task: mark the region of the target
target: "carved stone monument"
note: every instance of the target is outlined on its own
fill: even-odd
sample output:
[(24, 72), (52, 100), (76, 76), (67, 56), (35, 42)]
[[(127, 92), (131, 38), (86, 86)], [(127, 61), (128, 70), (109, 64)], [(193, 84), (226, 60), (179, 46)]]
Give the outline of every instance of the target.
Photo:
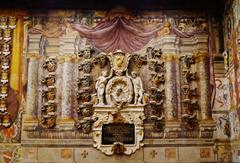
[(128, 71), (128, 66), (131, 55), (118, 51), (112, 54), (105, 54), (109, 59), (111, 66), (111, 72), (108, 76), (108, 73), (104, 71), (102, 72), (102, 76), (99, 77), (96, 83), (97, 96), (98, 100), (97, 105), (94, 106), (94, 113), (93, 118), (98, 119), (93, 125), (93, 133), (94, 147), (95, 147), (103, 152), (108, 155), (117, 154), (123, 154), (123, 153), (128, 155), (133, 153), (144, 144), (140, 142), (143, 140), (144, 131), (143, 133), (143, 121), (145, 118), (144, 112), (143, 95), (143, 88), (141, 79), (137, 76), (136, 72), (132, 72), (132, 76), (129, 76)]

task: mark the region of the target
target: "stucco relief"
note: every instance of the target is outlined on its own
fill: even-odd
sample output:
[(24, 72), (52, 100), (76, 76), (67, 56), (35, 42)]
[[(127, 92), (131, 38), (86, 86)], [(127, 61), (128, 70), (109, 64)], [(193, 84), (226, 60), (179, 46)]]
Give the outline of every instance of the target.
[[(132, 77), (128, 73), (128, 69), (129, 65), (130, 55), (119, 51), (116, 52), (111, 54), (103, 54), (108, 56), (111, 65), (110, 74), (105, 71), (103, 71), (101, 76), (97, 79), (95, 87), (97, 92), (97, 105), (94, 106), (94, 112), (93, 119), (97, 119), (96, 120), (93, 125), (93, 133), (94, 147), (95, 147), (103, 152), (108, 155), (117, 154), (125, 154), (129, 155), (133, 153), (143, 145), (141, 142), (143, 139), (143, 120), (145, 119), (144, 110), (144, 105), (142, 104), (143, 92), (143, 87), (141, 78), (137, 76), (136, 72), (132, 72)], [(125, 144), (121, 142), (116, 142), (111, 145), (106, 145), (102, 144), (103, 130), (102, 132), (103, 125), (107, 124), (134, 124), (135, 128), (134, 130), (136, 135), (134, 137), (135, 141), (133, 145)]]

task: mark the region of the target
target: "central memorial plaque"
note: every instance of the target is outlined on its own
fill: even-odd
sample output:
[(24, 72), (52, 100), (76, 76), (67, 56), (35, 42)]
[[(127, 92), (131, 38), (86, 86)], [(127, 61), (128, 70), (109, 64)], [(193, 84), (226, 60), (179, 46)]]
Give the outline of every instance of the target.
[(111, 123), (113, 124), (104, 124), (102, 127), (102, 144), (105, 145), (110, 145), (115, 143), (116, 142), (120, 142), (124, 144), (135, 144), (135, 131), (134, 124), (115, 124)]

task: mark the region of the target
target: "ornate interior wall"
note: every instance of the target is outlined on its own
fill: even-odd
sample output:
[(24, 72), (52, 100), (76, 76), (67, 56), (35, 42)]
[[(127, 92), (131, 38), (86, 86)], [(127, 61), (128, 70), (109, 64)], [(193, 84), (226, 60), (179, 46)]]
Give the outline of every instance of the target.
[[(133, 13), (122, 8), (114, 8), (107, 12), (101, 11), (50, 10), (46, 12), (2, 12), (0, 20), (1, 38), (1, 51), (0, 120), (1, 134), (0, 158), (2, 162), (120, 162), (124, 161), (137, 162), (216, 162), (238, 160), (237, 156), (232, 158), (230, 140), (232, 140), (234, 149), (238, 151), (237, 143), (239, 123), (237, 109), (239, 103), (237, 71), (239, 62), (230, 58), (237, 55), (237, 45), (226, 43), (224, 48), (235, 47), (224, 51), (227, 74), (222, 68), (221, 22), (213, 15), (205, 13), (173, 11), (142, 11), (138, 13)], [(235, 38), (235, 44), (238, 35), (231, 30), (224, 33), (224, 37)], [(224, 30), (235, 29), (227, 23)]]
[(240, 60), (239, 51), (239, 17), (240, 19), (239, 11), (240, 1), (236, 0), (233, 1), (229, 1), (227, 2), (227, 6), (225, 10), (225, 15), (226, 15), (223, 22), (225, 28), (224, 33), (224, 46), (225, 50), (223, 54), (225, 63), (226, 76), (228, 83), (230, 101), (229, 104), (230, 104), (229, 109), (229, 118), (231, 129), (231, 133), (232, 155), (233, 161), (239, 162), (239, 112), (240, 104), (239, 106), (240, 98), (239, 92), (240, 84), (239, 86), (240, 77), (240, 73), (239, 64)]

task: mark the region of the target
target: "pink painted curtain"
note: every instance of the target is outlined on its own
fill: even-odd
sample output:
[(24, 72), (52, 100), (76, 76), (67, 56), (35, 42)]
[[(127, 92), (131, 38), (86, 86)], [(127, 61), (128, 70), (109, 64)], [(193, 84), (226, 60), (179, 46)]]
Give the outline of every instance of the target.
[(135, 51), (139, 50), (145, 45), (153, 38), (156, 37), (157, 33), (161, 28), (160, 26), (156, 26), (155, 28), (149, 29), (145, 28), (143, 24), (138, 22), (135, 22), (134, 20), (119, 16), (112, 19), (101, 22), (96, 26), (92, 28), (87, 27), (79, 24), (72, 24), (72, 28), (76, 30), (80, 33), (81, 36), (86, 38), (97, 48), (106, 52), (113, 52), (120, 49), (121, 50), (125, 52), (131, 53)]

